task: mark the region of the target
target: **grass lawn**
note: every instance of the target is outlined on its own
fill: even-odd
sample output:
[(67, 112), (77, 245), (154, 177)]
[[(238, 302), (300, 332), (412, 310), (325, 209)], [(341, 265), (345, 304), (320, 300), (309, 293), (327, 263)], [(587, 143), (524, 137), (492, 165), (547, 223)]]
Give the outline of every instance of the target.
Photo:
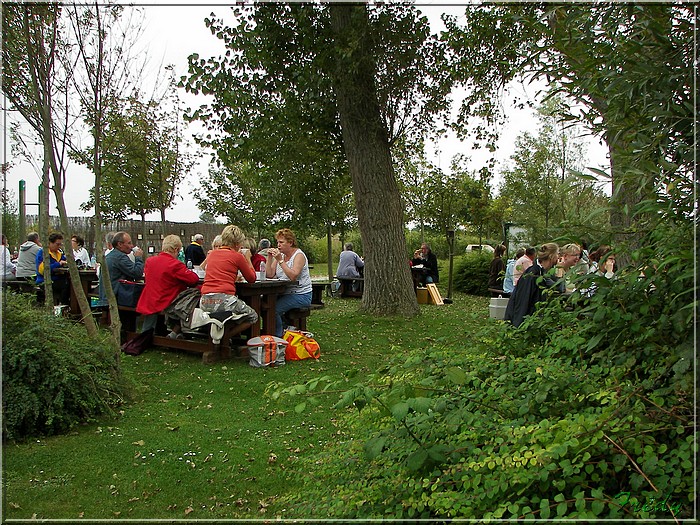
[(422, 317), (409, 321), (393, 318), (375, 318), (357, 313), (358, 299), (335, 299), (324, 297), (326, 308), (312, 312), (308, 327), (321, 345), (321, 360), (293, 362), (276, 369), (254, 369), (241, 359), (205, 366), (197, 355), (152, 349), (137, 357), (123, 356), (124, 372), (134, 380), (137, 400), (116, 417), (83, 426), (66, 435), (3, 446), (3, 519), (215, 519), (255, 519), (294, 518), (293, 509), (280, 508), (277, 498), (295, 487), (287, 480), (300, 458), (314, 454), (328, 442), (352, 438), (344, 433), (343, 412), (330, 408), (340, 398), (337, 393), (322, 399), (320, 405), (299, 414), (294, 409), (301, 398), (284, 396), (275, 402), (264, 394), (271, 381), (287, 386), (325, 375), (339, 379), (352, 370), (359, 370), (358, 378), (387, 362), (389, 356), (401, 352), (418, 352), (433, 340), (444, 337), (456, 350), (468, 351), (470, 329), (488, 321), (488, 298), (455, 294), (454, 304), (441, 306), (421, 305)]

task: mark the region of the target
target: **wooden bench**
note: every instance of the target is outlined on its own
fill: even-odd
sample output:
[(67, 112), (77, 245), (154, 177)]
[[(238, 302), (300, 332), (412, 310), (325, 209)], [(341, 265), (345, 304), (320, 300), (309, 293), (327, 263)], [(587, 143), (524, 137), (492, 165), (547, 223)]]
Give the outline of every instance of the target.
[(2, 285), (3, 289), (9, 289), (18, 293), (31, 294), (36, 294), (38, 290), (38, 286), (32, 281), (29, 281), (25, 279), (10, 279), (8, 280), (2, 280)]
[[(357, 278), (338, 278), (340, 285), (339, 294), (341, 298), (346, 297), (356, 297), (361, 298), (363, 294), (364, 286), (364, 277), (359, 277)], [(353, 282), (359, 283), (358, 290), (353, 290)]]
[[(233, 357), (232, 349), (236, 348), (236, 354), (240, 345), (232, 345), (232, 339), (243, 334), (251, 328), (252, 322), (238, 323), (231, 321), (225, 323), (223, 336), (220, 343), (214, 343), (211, 338), (208, 325), (202, 328), (202, 332), (183, 334), (182, 339), (174, 339), (161, 334), (167, 333), (165, 315), (160, 313), (153, 338), (153, 346), (171, 349), (182, 350), (193, 353), (202, 354), (202, 360), (203, 364), (209, 364)], [(137, 323), (139, 315), (135, 308), (119, 305), (119, 313), (122, 326), (121, 338), (123, 343), (137, 335)], [(110, 311), (107, 308), (107, 319)]]
[[(209, 333), (209, 327), (204, 327), (207, 333), (197, 334), (187, 334), (183, 339), (173, 339), (166, 336), (158, 335), (153, 335), (153, 345), (159, 347), (184, 350), (188, 352), (202, 354), (202, 363), (209, 364), (232, 358), (232, 347), (231, 342), (234, 337), (247, 331), (253, 325), (250, 322), (238, 323), (231, 321), (224, 324), (224, 332), (220, 343), (213, 343)], [(235, 345), (236, 350), (242, 345)]]
[(311, 308), (296, 308), (290, 310), (286, 312), (283, 318), (287, 325), (291, 325), (300, 330), (305, 331), (307, 330), (307, 319), (311, 314)]

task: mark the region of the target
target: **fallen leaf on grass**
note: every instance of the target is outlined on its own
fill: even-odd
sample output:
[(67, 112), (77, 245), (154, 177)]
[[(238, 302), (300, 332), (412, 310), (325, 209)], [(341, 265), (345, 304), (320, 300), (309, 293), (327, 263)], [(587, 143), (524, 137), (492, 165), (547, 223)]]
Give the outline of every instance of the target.
[(20, 507), (20, 505), (16, 503), (12, 502), (9, 503), (9, 504), (12, 508), (17, 509), (21, 508)]
[(184, 512), (186, 516), (195, 510), (190, 506), (188, 506)]
[(144, 440), (140, 440), (138, 441), (132, 442), (132, 445), (143, 446), (145, 445), (145, 441)]

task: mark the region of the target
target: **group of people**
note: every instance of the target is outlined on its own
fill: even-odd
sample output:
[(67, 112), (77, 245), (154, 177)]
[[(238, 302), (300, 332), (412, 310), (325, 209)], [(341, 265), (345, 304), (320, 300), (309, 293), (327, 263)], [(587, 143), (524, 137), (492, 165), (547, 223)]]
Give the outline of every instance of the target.
[[(13, 259), (9, 251), (7, 238), (3, 233), (2, 238), (3, 249), (2, 258), (3, 280), (18, 279), (30, 281), (38, 285), (44, 284), (46, 263), (50, 267), (53, 295), (55, 304), (67, 305), (70, 297), (69, 281), (66, 273), (57, 270), (67, 267), (67, 261), (63, 245), (65, 237), (59, 232), (54, 232), (49, 235), (46, 249), (47, 257), (37, 232), (30, 232), (19, 249), (17, 257)], [(84, 247), (84, 239), (78, 235), (72, 235), (71, 240), (71, 248), (78, 268), (88, 268), (94, 266), (94, 260), (90, 258), (88, 251)]]
[[(510, 297), (504, 318), (517, 327), (530, 315), (535, 311), (537, 303), (543, 301), (548, 291), (563, 294), (572, 292), (576, 286), (575, 277), (588, 274), (603, 276), (609, 279), (614, 278), (615, 266), (615, 255), (610, 245), (602, 245), (590, 255), (584, 245), (569, 243), (560, 248), (556, 243), (545, 243), (537, 249), (533, 247), (520, 248), (511, 260), (503, 261), (506, 250), (505, 244), (495, 247), (494, 258), (489, 269), (489, 286), (492, 296), (502, 295)], [(586, 288), (579, 290), (583, 296), (589, 296), (595, 293), (595, 283), (591, 282)]]
[[(146, 280), (136, 306), (136, 311), (143, 316), (142, 332), (155, 328), (159, 314), (174, 307), (180, 301), (193, 295), (186, 290), (193, 288), (199, 288), (197, 307), (210, 314), (224, 311), (238, 321), (255, 323), (259, 314), (236, 295), (236, 282), (241, 279), (253, 284), (257, 278), (256, 272), (265, 264), (265, 278), (294, 281), (277, 300), (275, 335), (281, 337), (285, 329), (283, 317), (288, 310), (311, 306), (312, 286), (307, 257), (297, 244), (295, 233), (288, 229), (279, 229), (275, 236), (277, 247), (272, 247), (269, 240), (263, 239), (252, 249), (244, 233), (238, 226), (228, 225), (212, 242), (212, 248), (206, 254), (203, 249), (204, 237), (199, 233), (185, 249), (179, 235), (167, 235), (162, 242), (162, 251), (155, 256), (148, 258), (144, 266), (142, 249), (134, 248), (128, 232), (117, 232), (108, 240), (113, 248), (105, 258), (112, 288), (119, 304), (132, 298), (126, 291), (128, 281)], [(178, 257), (184, 251), (186, 260), (205, 271), (204, 282), (200, 284), (200, 277)], [(180, 323), (172, 317), (168, 337), (183, 338)], [(100, 304), (106, 304), (105, 279), (100, 275), (99, 283)]]

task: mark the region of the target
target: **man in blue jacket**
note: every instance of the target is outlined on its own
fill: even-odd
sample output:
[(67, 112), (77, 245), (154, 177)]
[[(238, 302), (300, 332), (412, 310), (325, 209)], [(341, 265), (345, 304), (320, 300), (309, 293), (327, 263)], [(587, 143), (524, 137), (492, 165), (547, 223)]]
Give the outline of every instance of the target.
[[(113, 290), (119, 305), (126, 306), (135, 306), (139, 297), (134, 297), (134, 288), (122, 284), (119, 280), (138, 281), (142, 279), (144, 270), (143, 250), (134, 247), (130, 236), (127, 232), (121, 231), (115, 234), (112, 240), (113, 250), (106, 255), (105, 260)], [(99, 288), (100, 306), (108, 306), (104, 282), (104, 272), (100, 272)], [(132, 261), (128, 254), (133, 252), (134, 260)]]

